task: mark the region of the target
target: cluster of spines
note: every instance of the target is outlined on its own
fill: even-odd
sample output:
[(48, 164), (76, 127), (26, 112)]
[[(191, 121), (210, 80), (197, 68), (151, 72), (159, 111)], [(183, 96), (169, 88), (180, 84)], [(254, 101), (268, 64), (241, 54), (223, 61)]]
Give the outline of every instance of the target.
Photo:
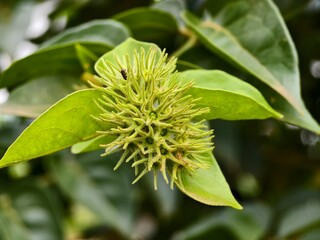
[(197, 99), (193, 99), (190, 95), (186, 95), (186, 91), (192, 86), (193, 82), (183, 85), (178, 80), (179, 74), (175, 69), (176, 59), (172, 58), (168, 61), (164, 50), (159, 57), (155, 49), (151, 49), (146, 53), (142, 47), (139, 52), (135, 50), (133, 60), (126, 54), (122, 60), (117, 55), (113, 56), (117, 64), (105, 61), (100, 69), (101, 77), (97, 79), (101, 85), (92, 84), (96, 88), (100, 89), (106, 94), (96, 102), (103, 112), (99, 116), (95, 116), (98, 120), (113, 124), (114, 127), (106, 131), (100, 131), (99, 134), (106, 135), (114, 135), (118, 137), (111, 143), (102, 145), (105, 149), (105, 156), (119, 149), (125, 150), (114, 169), (116, 169), (124, 162), (131, 162), (137, 176), (133, 183), (137, 182), (140, 178), (150, 171), (154, 171), (154, 184), (157, 189), (157, 171), (161, 172), (166, 182), (168, 182), (167, 171), (171, 176), (171, 189), (179, 176), (178, 171), (185, 168), (191, 175), (196, 168), (207, 168), (207, 163), (201, 154), (212, 150), (212, 131), (208, 130), (203, 121), (197, 122), (192, 119), (208, 111), (206, 108), (195, 108)]

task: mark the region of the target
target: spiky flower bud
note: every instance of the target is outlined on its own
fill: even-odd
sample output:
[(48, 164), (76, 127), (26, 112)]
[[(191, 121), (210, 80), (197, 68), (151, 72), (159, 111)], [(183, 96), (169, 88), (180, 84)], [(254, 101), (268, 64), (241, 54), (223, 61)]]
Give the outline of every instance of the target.
[(101, 115), (95, 117), (100, 121), (104, 121), (115, 125), (110, 130), (98, 132), (102, 135), (117, 135), (117, 139), (112, 142), (101, 146), (105, 148), (105, 156), (119, 149), (125, 150), (115, 168), (116, 169), (124, 162), (131, 162), (135, 170), (136, 179), (132, 183), (137, 181), (148, 172), (153, 171), (155, 188), (157, 188), (157, 171), (161, 172), (164, 179), (168, 183), (167, 172), (171, 178), (171, 189), (179, 176), (179, 171), (185, 168), (191, 175), (195, 169), (208, 167), (204, 159), (201, 155), (205, 152), (212, 150), (212, 131), (209, 131), (203, 121), (194, 121), (195, 117), (210, 110), (203, 108), (196, 108), (197, 99), (193, 99), (190, 95), (186, 95), (186, 91), (191, 87), (193, 83), (183, 84), (179, 83), (179, 74), (176, 70), (176, 59), (172, 58), (168, 61), (164, 50), (160, 57), (152, 47), (147, 53), (142, 47), (139, 51), (134, 50), (134, 59), (130, 61), (129, 55), (121, 56), (114, 55), (115, 64), (108, 61), (103, 61), (104, 68), (99, 70), (102, 76), (98, 79), (100, 86), (92, 85), (106, 93), (97, 102), (102, 111)]

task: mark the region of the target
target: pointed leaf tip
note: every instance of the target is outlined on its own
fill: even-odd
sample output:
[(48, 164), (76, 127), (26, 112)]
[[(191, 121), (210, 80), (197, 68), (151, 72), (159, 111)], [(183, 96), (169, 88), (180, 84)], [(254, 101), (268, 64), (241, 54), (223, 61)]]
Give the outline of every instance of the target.
[(231, 190), (222, 173), (212, 153), (207, 152), (205, 156), (211, 166), (209, 169), (198, 169), (191, 175), (185, 171), (181, 171), (177, 181), (175, 182), (181, 191), (190, 197), (202, 203), (214, 206), (229, 206), (239, 210), (244, 209), (237, 201), (232, 194)]

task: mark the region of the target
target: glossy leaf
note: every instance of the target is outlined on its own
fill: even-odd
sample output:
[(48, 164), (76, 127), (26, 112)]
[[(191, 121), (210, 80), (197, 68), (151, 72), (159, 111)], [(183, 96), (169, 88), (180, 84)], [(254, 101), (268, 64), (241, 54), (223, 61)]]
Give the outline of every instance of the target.
[[(313, 119), (305, 107), (300, 95), (300, 84), (297, 55), (294, 45), (282, 18), (279, 11), (271, 0), (253, 1), (229, 1), (224, 2), (218, 14), (209, 16), (206, 20), (202, 21), (190, 13), (184, 13), (183, 18), (188, 26), (208, 48), (222, 56), (235, 65), (245, 70), (275, 90), (279, 95), (274, 94), (271, 104), (284, 115), (284, 120), (288, 122), (311, 130), (320, 133), (320, 127)], [(285, 99), (287, 104), (280, 103), (281, 99)], [(293, 110), (296, 114), (291, 114)], [(210, 7), (208, 11), (210, 14)]]
[(164, 1), (157, 2), (151, 6), (152, 8), (161, 10), (170, 14), (175, 18), (179, 26), (179, 28), (181, 28), (185, 27), (185, 24), (181, 17), (181, 13), (185, 10), (186, 10), (186, 5), (184, 1), (182, 0), (162, 0)]
[(41, 48), (59, 44), (72, 43), (83, 43), (87, 42), (105, 45), (109, 46), (114, 47), (119, 44), (123, 41), (130, 36), (130, 32), (126, 26), (119, 22), (114, 20), (109, 19), (107, 20), (96, 20), (85, 23), (76, 27), (71, 28), (52, 38), (41, 45)]
[(113, 168), (116, 163), (114, 158), (119, 157), (116, 155), (110, 156), (106, 159), (102, 159), (98, 154), (92, 153), (78, 156), (76, 160), (70, 155), (64, 155), (63, 158), (56, 158), (49, 161), (49, 168), (54, 178), (62, 190), (72, 199), (83, 205), (94, 213), (101, 221), (109, 226), (118, 230), (123, 234), (127, 236), (133, 232), (132, 217), (134, 212), (132, 194), (133, 190), (130, 180), (130, 174), (131, 170), (124, 167), (114, 172)]
[(270, 103), (273, 108), (282, 114), (283, 114), (283, 121), (306, 129), (319, 135), (320, 135), (320, 128), (318, 124), (310, 114), (304, 104), (301, 106), (303, 110), (303, 113), (299, 112), (294, 108), (283, 98), (278, 94), (273, 91), (270, 88), (264, 87), (259, 88), (259, 89)]
[(107, 124), (99, 122), (92, 117), (92, 115), (99, 115), (100, 111), (99, 107), (95, 104), (95, 100), (101, 97), (101, 92), (97, 90), (82, 90), (69, 95), (54, 105), (33, 122), (16, 140), (8, 149), (4, 156), (0, 161), (0, 168), (19, 162), (49, 154), (71, 146), (76, 143), (92, 138), (96, 136), (96, 131), (110, 128)]
[(33, 118), (37, 117), (50, 107), (52, 105), (67, 95), (75, 91), (85, 87), (85, 85), (79, 81), (77, 77), (65, 75), (60, 76), (56, 75), (51, 77), (43, 77), (26, 83), (20, 86), (15, 89), (10, 93), (9, 98), (4, 104), (0, 105), (0, 113), (15, 115), (20, 116)]
[(122, 24), (113, 20), (96, 20), (68, 30), (58, 35), (44, 44), (40, 50), (33, 54), (25, 58), (15, 62), (0, 76), (0, 87), (8, 87), (10, 88), (22, 83), (39, 77), (67, 74), (79, 77), (83, 71), (80, 64), (75, 46), (79, 44), (86, 48), (94, 54), (100, 56), (121, 42), (128, 38), (130, 34), (127, 28)]
[(213, 70), (218, 69), (228, 73), (232, 75), (241, 76), (242, 72), (231, 65), (227, 62), (223, 60), (218, 56), (212, 52), (208, 50), (205, 46), (198, 44), (183, 52), (179, 57), (178, 62), (179, 64), (179, 61), (185, 61), (193, 63), (195, 65), (200, 66), (197, 68), (201, 68), (209, 70)]
[[(4, 87), (11, 88), (24, 83), (25, 82), (38, 78), (46, 76), (65, 75), (71, 75), (80, 78), (80, 76), (83, 71), (79, 61), (77, 55), (73, 42), (61, 45), (57, 45), (40, 50), (33, 54), (27, 57), (22, 59), (15, 62), (5, 71), (0, 75), (0, 88)], [(101, 55), (107, 51), (111, 49), (111, 46), (94, 44), (84, 44), (85, 47), (89, 49), (97, 55)]]
[(210, 168), (206, 169), (198, 169), (191, 175), (184, 170), (180, 171), (178, 175), (178, 180), (175, 182), (181, 191), (190, 197), (198, 201), (209, 205), (216, 206), (230, 206), (236, 209), (242, 209), (242, 207), (235, 199), (231, 192), (230, 188), (223, 175), (212, 153), (208, 153), (204, 155)]
[(177, 24), (174, 18), (169, 14), (163, 11), (157, 9), (147, 8), (135, 8), (121, 13), (114, 16), (113, 18), (127, 25), (132, 32), (132, 36), (136, 39), (143, 41), (155, 42), (161, 45), (164, 43), (171, 42), (173, 37), (177, 31)]
[(281, 115), (271, 108), (258, 90), (249, 84), (233, 76), (221, 71), (215, 70), (188, 70), (181, 73), (181, 78), (182, 82), (194, 81), (195, 83), (192, 88), (187, 92), (195, 98), (202, 98), (197, 101), (197, 105), (203, 107), (209, 107), (211, 111), (208, 113), (200, 116), (208, 120), (220, 118), (226, 120), (260, 119), (264, 119), (270, 117), (281, 118)]

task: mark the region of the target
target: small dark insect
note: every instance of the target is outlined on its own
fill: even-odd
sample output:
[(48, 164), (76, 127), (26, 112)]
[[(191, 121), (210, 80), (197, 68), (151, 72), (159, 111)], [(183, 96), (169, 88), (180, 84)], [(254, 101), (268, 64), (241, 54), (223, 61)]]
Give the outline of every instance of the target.
[(121, 74), (124, 79), (127, 80), (127, 73), (126, 69), (121, 69)]

